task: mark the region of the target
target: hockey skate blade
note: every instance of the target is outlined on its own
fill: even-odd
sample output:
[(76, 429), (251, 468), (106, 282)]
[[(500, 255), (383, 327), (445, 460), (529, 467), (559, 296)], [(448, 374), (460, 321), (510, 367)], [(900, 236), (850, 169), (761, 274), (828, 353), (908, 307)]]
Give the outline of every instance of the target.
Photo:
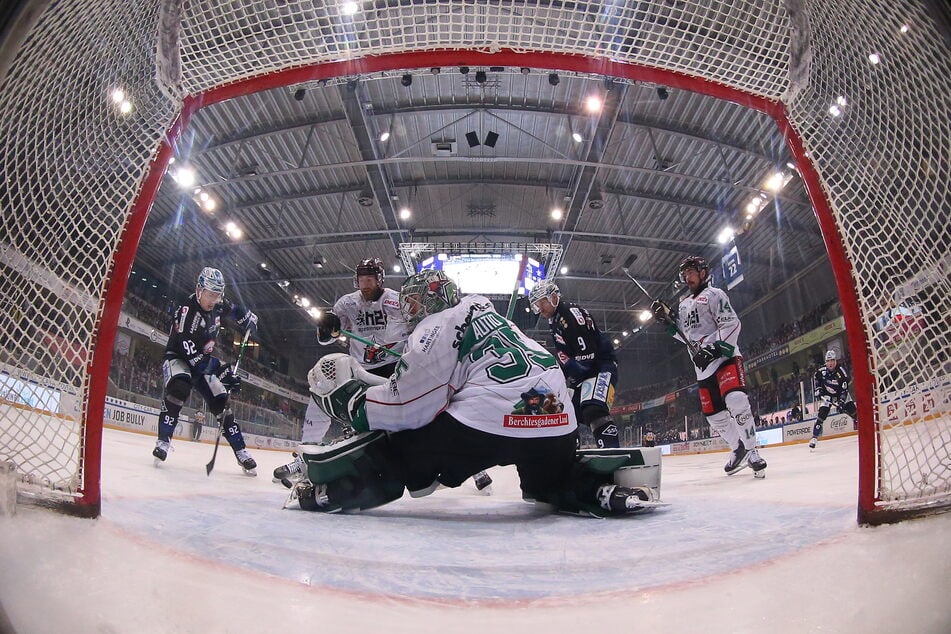
[(256, 469), (252, 469), (250, 470), (242, 468), (243, 474), (244, 475), (250, 477), (256, 477), (257, 475)]
[(750, 466), (744, 458), (744, 462), (739, 466), (733, 470), (725, 473), (728, 477), (736, 474)]
[(493, 492), (491, 483), (480, 489), (477, 488), (477, 493), (484, 496), (492, 496)]
[(765, 468), (758, 471), (753, 471), (754, 478), (759, 479), (765, 479), (766, 475), (766, 470)]
[(161, 468), (164, 463), (164, 461), (157, 458), (153, 458), (153, 466), (156, 468)]
[(630, 510), (622, 515), (623, 516), (635, 515), (653, 512), (659, 508), (667, 507), (671, 506), (671, 503), (658, 501), (643, 501), (638, 503), (638, 507)]

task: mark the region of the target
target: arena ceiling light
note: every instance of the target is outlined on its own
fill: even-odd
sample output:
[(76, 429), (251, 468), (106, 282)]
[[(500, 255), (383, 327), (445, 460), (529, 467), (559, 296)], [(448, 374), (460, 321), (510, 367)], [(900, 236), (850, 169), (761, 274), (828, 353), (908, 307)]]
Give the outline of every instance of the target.
[(243, 235), (243, 231), (234, 221), (230, 221), (225, 224), (223, 228), (226, 235), (233, 240), (239, 240)]
[(340, 6), (340, 13), (345, 16), (350, 16), (354, 15), (358, 12), (360, 7), (358, 3), (353, 1), (343, 2)]
[(595, 114), (600, 112), (602, 108), (603, 104), (603, 100), (599, 96), (595, 95), (589, 95), (585, 100), (585, 109), (590, 113)]
[(563, 216), (563, 209), (556, 207), (551, 210), (550, 215), (553, 220), (561, 220)]
[(411, 210), (407, 207), (400, 208), (399, 215), (400, 219), (404, 220), (408, 220), (412, 214)]
[(721, 230), (717, 237), (717, 242), (720, 244), (725, 244), (734, 238), (735, 234), (734, 229), (730, 225)]
[(183, 189), (191, 189), (195, 184), (197, 177), (195, 170), (188, 165), (183, 165), (173, 171), (171, 175), (174, 181)]
[(573, 132), (572, 135), (573, 140), (577, 143), (581, 143), (584, 140), (582, 135), (577, 132)]

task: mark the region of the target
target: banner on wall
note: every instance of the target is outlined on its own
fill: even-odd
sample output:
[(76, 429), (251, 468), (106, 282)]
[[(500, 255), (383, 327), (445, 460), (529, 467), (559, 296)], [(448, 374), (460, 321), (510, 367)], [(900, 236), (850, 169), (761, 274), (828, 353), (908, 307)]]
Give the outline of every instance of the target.
[(744, 279), (740, 257), (735, 243), (731, 248), (722, 258), (721, 263), (721, 267), (723, 278), (723, 283), (727, 290), (731, 290), (740, 283)]

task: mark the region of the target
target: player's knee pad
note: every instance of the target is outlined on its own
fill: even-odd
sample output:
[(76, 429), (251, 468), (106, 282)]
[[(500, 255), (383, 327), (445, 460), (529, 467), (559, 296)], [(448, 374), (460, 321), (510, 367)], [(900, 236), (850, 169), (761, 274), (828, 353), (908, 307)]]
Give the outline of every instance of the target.
[(739, 420), (741, 416), (748, 416), (752, 422), (752, 413), (749, 399), (746, 393), (738, 390), (735, 390), (728, 393), (724, 398), (724, 402), (731, 415), (735, 418)]
[(169, 380), (165, 387), (163, 398), (163, 405), (165, 410), (176, 417), (182, 408), (190, 393), (192, 386), (189, 377), (184, 375), (176, 375)]
[(841, 407), (841, 411), (853, 418), (855, 418), (856, 414), (856, 406), (853, 401), (849, 401), (844, 403)]
[(824, 405), (818, 408), (817, 417), (818, 421), (822, 422), (828, 417), (830, 410), (830, 405)]
[(619, 430), (613, 419), (609, 416), (605, 416), (595, 420), (590, 423), (593, 435), (597, 443), (599, 448), (617, 448), (620, 446), (619, 441)]
[(609, 410), (604, 402), (598, 401), (588, 401), (580, 405), (580, 422), (589, 425), (593, 430), (599, 420), (609, 416)]
[(302, 446), (304, 460), (309, 481), (317, 485), (326, 484), (327, 504), (317, 510), (328, 512), (343, 510), (357, 510), (374, 508), (400, 498), (404, 490), (404, 484), (392, 462), (386, 434), (378, 430), (356, 435), (343, 441), (323, 446)]

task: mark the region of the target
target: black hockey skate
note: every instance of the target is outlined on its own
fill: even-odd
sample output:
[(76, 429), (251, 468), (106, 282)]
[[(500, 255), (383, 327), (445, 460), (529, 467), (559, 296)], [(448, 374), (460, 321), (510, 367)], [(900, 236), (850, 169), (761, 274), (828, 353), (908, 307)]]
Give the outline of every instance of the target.
[(302, 478), (304, 471), (304, 464), (303, 460), (297, 452), (293, 452), (294, 460), (287, 464), (275, 468), (273, 472), (273, 482), (279, 482), (287, 488), (292, 488), (295, 482)]
[(341, 511), (342, 507), (338, 506), (332, 507), (327, 492), (327, 484), (315, 485), (305, 479), (296, 483), (291, 493), (290, 499), (296, 498), (302, 510), (309, 511), (319, 511), (329, 513), (336, 513)]
[(156, 441), (156, 445), (152, 453), (154, 459), (154, 465), (158, 466), (166, 460), (168, 453), (171, 449), (170, 442), (159, 439)]
[(482, 494), (487, 496), (492, 495), (492, 478), (484, 471), (480, 471), (472, 477), (478, 491)]
[(650, 488), (644, 487), (627, 488), (612, 484), (601, 486), (596, 493), (600, 506), (611, 515), (622, 515), (643, 512), (650, 510), (655, 506), (652, 492)]
[(758, 454), (758, 449), (754, 448), (747, 453), (747, 463), (753, 471), (755, 478), (765, 478), (765, 470), (767, 466), (767, 462)]
[(256, 461), (251, 456), (247, 449), (241, 449), (234, 452), (236, 457), (236, 458), (243, 470), (245, 475), (256, 476)]
[(727, 475), (732, 475), (737, 472), (748, 466), (748, 452), (744, 445), (741, 442), (738, 447), (734, 449), (729, 460), (723, 468)]

